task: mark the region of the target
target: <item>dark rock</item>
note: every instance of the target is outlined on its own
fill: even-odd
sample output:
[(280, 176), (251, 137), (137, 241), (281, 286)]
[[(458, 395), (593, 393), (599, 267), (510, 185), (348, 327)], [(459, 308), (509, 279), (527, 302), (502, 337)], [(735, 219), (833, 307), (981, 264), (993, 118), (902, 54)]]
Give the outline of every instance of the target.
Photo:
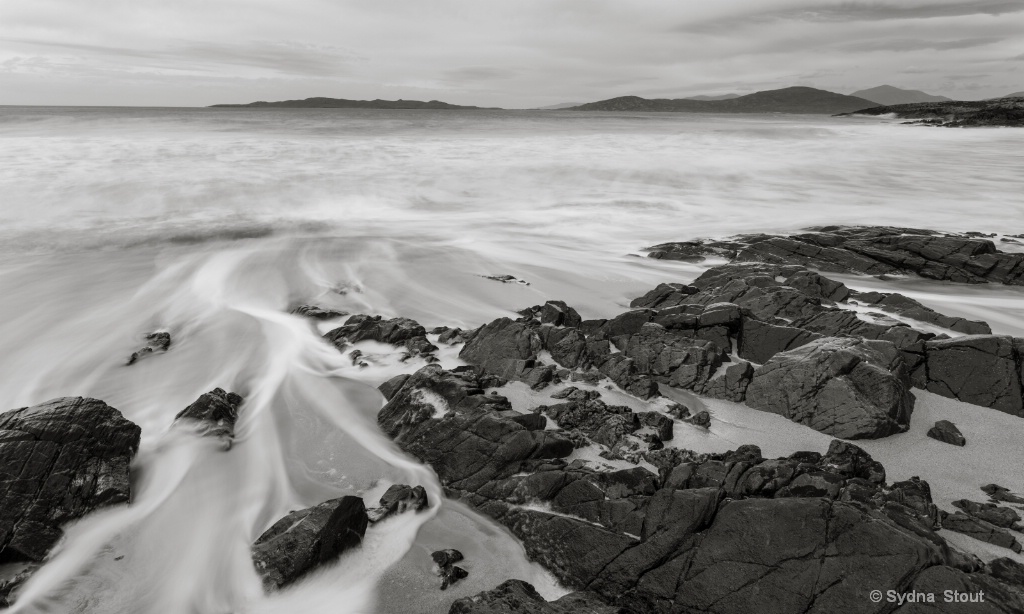
[(777, 354), (764, 365), (756, 370), (746, 392), (746, 403), (754, 408), (779, 414), (833, 436), (849, 439), (882, 437), (907, 430), (914, 400), (910, 392), (910, 379), (903, 362), (892, 344), (885, 342), (867, 342), (859, 339), (821, 338), (797, 349)]
[(914, 595), (932, 596), (931, 601), (925, 597), (918, 597), (912, 601), (908, 601), (893, 611), (899, 614), (937, 614), (966, 612), (982, 614), (1010, 614), (1024, 611), (1024, 598), (1020, 589), (1008, 585), (992, 576), (980, 573), (969, 573), (949, 565), (938, 565), (925, 570), (917, 576), (906, 590), (907, 597)]
[(438, 341), (439, 343), (450, 344), (460, 343), (465, 341), (465, 334), (463, 330), (459, 328), (451, 328), (439, 334)]
[(684, 420), (689, 423), (706, 429), (710, 429), (711, 420), (709, 412), (703, 410)]
[(497, 281), (504, 283), (513, 283), (523, 285), (530, 285), (529, 282), (519, 279), (511, 275), (503, 274), (498, 275), (482, 275), (481, 277), (492, 280)]
[(915, 300), (896, 293), (864, 292), (857, 292), (851, 291), (850, 300), (858, 303), (875, 307), (886, 311), (969, 335), (982, 334), (991, 334), (991, 329), (987, 323), (980, 321), (974, 321), (959, 317), (948, 316), (931, 309)]
[(409, 378), (410, 374), (401, 374), (392, 378), (379, 386), (379, 389), (386, 400), (390, 400), (394, 395), (404, 384)]
[(607, 405), (596, 395), (570, 395), (568, 402), (549, 406), (541, 406), (540, 410), (561, 427), (566, 430), (578, 429), (584, 433), (593, 441), (614, 450), (621, 444), (626, 436), (635, 432), (641, 427), (640, 415), (634, 413), (629, 407)]
[(19, 561), (41, 561), (62, 535), (62, 526), (104, 506), (126, 503), (130, 500), (129, 465), (139, 447), (140, 429), (117, 410), (96, 399), (67, 397), (55, 399), (39, 405), (13, 410), (0, 414), (0, 563)]
[[(658, 469), (658, 476), (643, 468), (601, 472), (580, 461), (566, 462), (570, 439), (547, 431), (532, 431), (508, 418), (515, 413), (505, 398), (484, 394), (477, 368), (448, 372), (428, 366), (406, 380), (379, 414), (378, 423), (406, 451), (435, 468), (448, 496), (458, 498), (504, 525), (524, 543), (528, 556), (548, 569), (567, 587), (594, 591), (596, 600), (634, 612), (704, 612), (727, 614), (766, 610), (782, 612), (847, 611), (850, 604), (863, 604), (864, 611), (881, 611), (864, 598), (864, 587), (900, 591), (936, 565), (966, 571), (976, 583), (990, 582), (999, 591), (1003, 581), (980, 572), (982, 564), (952, 550), (937, 532), (939, 518), (926, 482), (915, 478), (886, 487), (884, 468), (859, 447), (836, 439), (825, 454), (799, 453), (783, 459), (767, 460), (755, 445), (720, 454), (702, 454), (676, 449), (637, 452)], [(600, 404), (593, 392), (567, 388), (560, 392), (566, 415), (597, 434), (601, 423), (626, 414)], [(504, 611), (469, 608), (516, 607), (545, 612), (543, 600), (511, 601), (505, 598), (526, 599), (518, 586), (492, 599), (486, 594), (457, 602), (454, 611)], [(449, 409), (438, 418), (437, 397)]]
[(40, 564), (33, 563), (23, 565), (18, 571), (0, 576), (0, 608), (7, 608), (13, 605), (17, 594), (22, 587), (41, 566)]
[(318, 505), (291, 513), (279, 520), (258, 538), (252, 549), (255, 567), (267, 591), (278, 589), (294, 581), (313, 568), (333, 560), (342, 553), (361, 544), (369, 519), (360, 497), (346, 496), (327, 501)]
[(1004, 557), (1000, 557), (989, 562), (988, 566), (989, 572), (992, 576), (1015, 586), (1024, 587), (1024, 565), (1012, 559)]
[(460, 358), (504, 379), (525, 381), (533, 386), (551, 380), (551, 369), (545, 369), (537, 363), (537, 356), (542, 348), (542, 342), (537, 332), (525, 323), (505, 318), (500, 318), (476, 330), (459, 353)]
[(707, 256), (717, 256), (732, 259), (735, 255), (735, 251), (722, 247), (705, 244), (701, 241), (685, 241), (660, 244), (645, 249), (648, 251), (647, 257), (655, 259), (695, 262), (703, 262)]
[(1022, 553), (1022, 547), (1013, 534), (990, 523), (962, 512), (943, 513), (941, 517), (942, 528), (967, 535), (975, 539), (1012, 550), (1017, 553)]
[(961, 447), (966, 446), (966, 441), (964, 437), (957, 427), (952, 422), (945, 420), (939, 420), (927, 431), (927, 436), (942, 442)]
[(990, 496), (994, 500), (1014, 504), (1024, 504), (1024, 497), (1012, 494), (1009, 490), (1004, 487), (994, 484), (989, 484), (981, 487), (981, 490)]
[(368, 509), (367, 514), (370, 522), (374, 523), (395, 514), (399, 514), (408, 511), (418, 512), (427, 508), (429, 504), (425, 489), (421, 486), (412, 487), (407, 485), (396, 485), (391, 486), (381, 497), (379, 501), (379, 507)]
[(519, 312), (520, 314), (528, 317), (537, 319), (541, 324), (550, 324), (554, 326), (579, 327), (582, 322), (582, 319), (576, 310), (569, 306), (564, 301), (550, 300), (544, 304), (525, 309)]
[(575, 592), (564, 596), (553, 602), (546, 602), (531, 584), (518, 580), (508, 580), (492, 590), (455, 600), (447, 614), (627, 614), (625, 609), (607, 605), (595, 594), (584, 592)]
[(1014, 509), (993, 504), (987, 503), (979, 503), (964, 499), (953, 501), (952, 505), (960, 509), (966, 513), (974, 517), (985, 521), (999, 527), (1020, 530), (1020, 525), (1021, 517)]
[(201, 435), (219, 438), (226, 449), (231, 449), (234, 436), (234, 426), (238, 416), (238, 410), (243, 401), (241, 396), (217, 388), (209, 392), (202, 394), (197, 400), (176, 415), (175, 422), (182, 421), (194, 426)]
[(450, 586), (460, 580), (468, 576), (468, 572), (464, 569), (454, 564), (463, 560), (463, 555), (460, 551), (453, 549), (445, 549), (447, 550), (435, 551), (431, 555), (435, 565), (437, 575), (442, 578), (441, 590), (445, 590)]
[(155, 353), (162, 353), (167, 351), (171, 344), (171, 337), (169, 332), (163, 331), (151, 332), (145, 336), (146, 344), (141, 348), (131, 354), (126, 364), (131, 365), (135, 363), (139, 360)]
[(824, 271), (861, 273), (873, 275), (914, 273), (923, 277), (960, 283), (982, 283), (989, 281), (1017, 285), (1024, 285), (1024, 255), (999, 252), (991, 240), (943, 234), (928, 230), (886, 227), (828, 227), (816, 229), (812, 232), (788, 237), (774, 237), (750, 243), (739, 251), (736, 260), (784, 264), (798, 264)]
[(661, 441), (670, 441), (673, 437), (673, 430), (674, 426), (673, 421), (670, 417), (658, 412), (650, 411), (646, 412), (639, 412), (638, 415), (641, 425), (652, 428), (655, 432)]
[[(488, 481), (530, 459), (560, 458), (570, 455), (573, 449), (572, 442), (557, 432), (529, 429), (512, 420), (501, 417), (502, 413), (513, 411), (507, 399), (497, 395), (484, 395), (477, 371), (446, 372), (435, 365), (428, 365), (413, 374), (378, 413), (378, 425), (405, 450), (432, 466), (446, 487), (474, 492)], [(443, 416), (437, 417), (431, 397), (443, 400), (448, 410)]]
[(323, 320), (339, 318), (349, 315), (348, 312), (320, 307), (313, 305), (299, 305), (291, 311), (291, 313), (314, 319), (318, 319)]
[(924, 371), (926, 378), (925, 388), (937, 394), (1024, 417), (1024, 397), (1022, 393), (1022, 370), (1021, 365), (1024, 360), (1024, 341), (1007, 336), (985, 335), (972, 335), (950, 339), (929, 341), (925, 344), (926, 364)]
[(353, 315), (340, 327), (334, 329), (325, 334), (324, 338), (333, 344), (339, 349), (344, 349), (348, 344), (366, 340), (370, 340), (393, 345), (403, 345), (418, 338), (425, 338), (426, 330), (419, 323), (407, 318), (396, 318), (385, 320), (381, 316)]
[(755, 368), (748, 362), (744, 361), (728, 366), (722, 376), (709, 380), (700, 392), (709, 397), (727, 400), (738, 403), (743, 401), (746, 397), (747, 389), (754, 376)]
[(776, 354), (803, 346), (810, 342), (822, 337), (822, 335), (799, 328), (787, 326), (769, 324), (752, 318), (746, 318), (743, 322), (739, 338), (738, 357), (760, 364), (763, 364)]

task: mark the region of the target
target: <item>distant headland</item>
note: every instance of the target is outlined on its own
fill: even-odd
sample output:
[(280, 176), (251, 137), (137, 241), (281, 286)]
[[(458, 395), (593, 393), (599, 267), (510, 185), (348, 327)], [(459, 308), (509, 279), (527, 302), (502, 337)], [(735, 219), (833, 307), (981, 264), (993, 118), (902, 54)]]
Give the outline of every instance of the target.
[(210, 107), (256, 107), (309, 108), (350, 108), (373, 109), (429, 109), (434, 110), (481, 109), (485, 107), (455, 105), (440, 101), (397, 100), (393, 101), (377, 99), (373, 100), (356, 100), (322, 97), (313, 97), (299, 100), (289, 100), (272, 102), (260, 101), (243, 104), (215, 104)]

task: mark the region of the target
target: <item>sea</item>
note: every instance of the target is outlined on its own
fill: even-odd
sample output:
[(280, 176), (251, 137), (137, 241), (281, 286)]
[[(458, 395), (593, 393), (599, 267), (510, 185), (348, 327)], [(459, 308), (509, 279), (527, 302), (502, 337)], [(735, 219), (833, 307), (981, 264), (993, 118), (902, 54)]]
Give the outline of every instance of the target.
[[(445, 613), (453, 599), (485, 591), (510, 578), (528, 580), (548, 599), (568, 592), (504, 528), (456, 501), (445, 499), (434, 471), (401, 452), (375, 425), (384, 380), (424, 365), (383, 344), (362, 343), (364, 367), (320, 338), (344, 320), (313, 322), (289, 312), (307, 303), (354, 313), (414, 318), (427, 327), (472, 328), (550, 299), (566, 300), (586, 318), (611, 317), (660, 282), (689, 282), (710, 264), (645, 259), (645, 248), (658, 243), (750, 233), (786, 233), (820, 225), (865, 224), (991, 233), (1001, 250), (1024, 251), (1024, 191), (1024, 129), (933, 129), (891, 119), (797, 115), (723, 115), (552, 111), (0, 107), (0, 412), (68, 395), (102, 398), (142, 428), (142, 444), (132, 467), (131, 505), (97, 512), (68, 528), (56, 551), (25, 587), (11, 612), (79, 612), (111, 614), (343, 613)], [(910, 432), (863, 445), (888, 468), (890, 479), (926, 476), (938, 502), (979, 497), (977, 486), (993, 481), (1024, 492), (1018, 418), (920, 392)], [(346, 494), (360, 495), (372, 506), (390, 484), (423, 484), (432, 506), (370, 527), (362, 546), (280, 592), (265, 596), (250, 559), (251, 542), (286, 513)], [(988, 321), (995, 332), (1024, 336), (1024, 288), (837, 276), (853, 288), (901, 292), (944, 312)], [(756, 442), (768, 456), (826, 448), (830, 438), (772, 415), (722, 401), (708, 401), (714, 420), (710, 433), (679, 428), (673, 445), (714, 452)], [(176, 413), (215, 386), (245, 397), (231, 451), (172, 426)], [(954, 419), (969, 438), (986, 442), (951, 459), (936, 452), (923, 433), (938, 418)], [(461, 549), (469, 577), (443, 592), (431, 570), (430, 551)], [(171, 350), (126, 367), (127, 357), (157, 329), (172, 334)], [(501, 391), (523, 409), (549, 395), (513, 383)], [(458, 348), (441, 347), (441, 365), (459, 366)], [(967, 543), (983, 559), (1001, 554)], [(492, 275), (512, 275), (525, 283), (500, 283)]]

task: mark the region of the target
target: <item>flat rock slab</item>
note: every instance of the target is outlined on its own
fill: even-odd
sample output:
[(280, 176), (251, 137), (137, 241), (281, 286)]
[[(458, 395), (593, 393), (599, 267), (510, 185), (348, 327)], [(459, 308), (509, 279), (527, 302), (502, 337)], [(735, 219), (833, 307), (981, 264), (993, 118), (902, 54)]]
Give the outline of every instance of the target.
[(625, 614), (628, 610), (604, 604), (594, 593), (580, 592), (571, 593), (551, 602), (545, 601), (532, 585), (520, 580), (509, 580), (491, 590), (457, 600), (451, 606), (448, 614)]
[(361, 497), (346, 496), (326, 501), (318, 505), (291, 513), (279, 520), (258, 538), (252, 549), (254, 563), (266, 590), (271, 591), (291, 583), (315, 567), (333, 560), (344, 552), (360, 545), (368, 523), (367, 513)]
[(41, 561), (62, 535), (61, 526), (103, 506), (129, 502), (130, 496), (129, 465), (138, 449), (141, 430), (117, 410), (96, 399), (77, 397), (55, 399), (39, 405), (0, 413), (0, 562), (21, 561)]

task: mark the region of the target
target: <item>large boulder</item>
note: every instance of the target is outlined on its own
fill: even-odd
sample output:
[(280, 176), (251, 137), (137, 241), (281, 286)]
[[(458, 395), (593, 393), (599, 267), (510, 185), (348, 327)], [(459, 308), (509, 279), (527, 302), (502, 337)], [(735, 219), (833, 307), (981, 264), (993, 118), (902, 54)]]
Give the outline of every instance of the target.
[(399, 317), (385, 320), (380, 316), (360, 315), (352, 315), (343, 325), (328, 332), (322, 337), (343, 351), (349, 344), (367, 340), (399, 346), (404, 346), (410, 355), (426, 355), (439, 349), (427, 340), (425, 328), (417, 322), (408, 318)]
[(346, 496), (328, 501), (312, 507), (292, 512), (279, 520), (258, 538), (252, 549), (253, 561), (266, 591), (275, 590), (292, 582), (317, 566), (333, 560), (346, 551), (360, 545), (368, 523), (367, 513), (361, 497)]
[(117, 410), (96, 399), (77, 397), (55, 399), (39, 405), (0, 413), (0, 562), (25, 561), (41, 561), (62, 535), (61, 526), (104, 506), (129, 502), (131, 494), (128, 467), (138, 449), (141, 430)]
[(907, 430), (915, 398), (910, 393), (911, 381), (904, 364), (894, 346), (886, 342), (870, 342), (859, 339), (826, 337), (816, 340), (796, 349), (777, 354), (755, 372), (746, 392), (746, 403), (754, 408), (778, 414), (832, 436), (848, 439), (883, 437)]
[(525, 381), (532, 386), (540, 386), (550, 381), (554, 368), (541, 366), (537, 359), (539, 353), (543, 348), (541, 339), (534, 327), (523, 321), (515, 321), (508, 318), (500, 318), (474, 331), (460, 352), (459, 357), (467, 362), (481, 367), (485, 370), (504, 379)]
[(937, 394), (1024, 417), (1024, 396), (1022, 392), (1022, 380), (1024, 373), (1024, 339), (995, 335), (969, 335), (950, 339), (932, 340), (925, 343), (926, 364), (918, 373), (922, 387)]

